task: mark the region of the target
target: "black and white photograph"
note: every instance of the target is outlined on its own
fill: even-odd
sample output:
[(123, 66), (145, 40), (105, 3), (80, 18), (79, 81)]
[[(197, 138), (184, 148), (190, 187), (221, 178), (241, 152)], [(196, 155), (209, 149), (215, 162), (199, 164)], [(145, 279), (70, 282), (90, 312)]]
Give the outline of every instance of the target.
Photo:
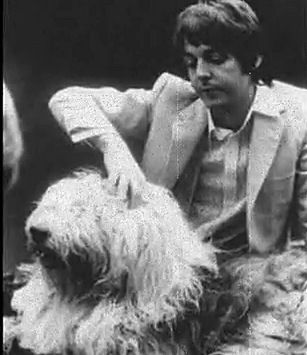
[(307, 0), (3, 0), (3, 7), (3, 301), (3, 355), (307, 355)]

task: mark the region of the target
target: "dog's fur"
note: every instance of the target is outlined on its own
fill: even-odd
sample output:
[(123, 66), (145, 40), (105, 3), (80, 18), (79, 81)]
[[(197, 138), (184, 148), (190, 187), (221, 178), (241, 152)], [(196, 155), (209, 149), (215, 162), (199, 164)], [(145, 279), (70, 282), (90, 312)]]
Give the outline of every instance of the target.
[(64, 179), (49, 188), (27, 222), (26, 229), (30, 247), (39, 254), (33, 265), (23, 267), (23, 274), (28, 274), (28, 283), (14, 294), (12, 305), (18, 316), (10, 321), (6, 333), (7, 343), (14, 338), (18, 339), (21, 347), (29, 349), (36, 354), (65, 354), (70, 352), (75, 355), (128, 354), (230, 354), (251, 355), (303, 354), (307, 343), (306, 324), (306, 299), (307, 261), (306, 252), (298, 249), (267, 257), (249, 255), (223, 264), (218, 277), (214, 249), (210, 244), (201, 242), (185, 221), (178, 205), (167, 190), (150, 184), (142, 196), (143, 203), (134, 209), (129, 208), (129, 202), (108, 191), (107, 182), (96, 172), (80, 172), (69, 178)]
[(231, 275), (232, 292), (249, 297), (248, 328), (244, 327), (240, 329), (242, 336), (238, 343), (223, 345), (216, 354), (231, 355), (307, 355), (307, 255), (306, 248), (294, 247), (281, 253), (268, 256), (249, 255), (227, 262), (222, 266), (221, 271)]
[[(42, 254), (35, 263), (28, 267), (29, 281), (26, 286), (15, 292), (11, 305), (18, 312), (17, 325), (12, 328), (10, 334), (18, 338), (22, 347), (30, 349), (37, 354), (63, 353), (69, 349), (75, 354), (117, 354), (180, 353), (180, 347), (170, 340), (173, 326), (188, 308), (197, 310), (203, 290), (203, 286), (197, 270), (202, 269), (213, 275), (217, 270), (213, 248), (209, 245), (203, 245), (187, 224), (176, 202), (165, 189), (152, 185), (148, 186), (141, 205), (133, 209), (127, 207), (128, 203), (107, 191), (105, 181), (96, 173), (84, 172), (62, 180), (49, 188), (28, 220), (26, 226), (30, 247)], [(163, 345), (161, 331), (171, 334)]]

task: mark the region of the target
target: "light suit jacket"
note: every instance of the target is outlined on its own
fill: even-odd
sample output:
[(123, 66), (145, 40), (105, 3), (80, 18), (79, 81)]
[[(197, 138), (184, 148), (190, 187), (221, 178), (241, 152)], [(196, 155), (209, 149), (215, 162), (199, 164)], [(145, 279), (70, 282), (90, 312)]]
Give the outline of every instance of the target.
[[(158, 79), (151, 90), (133, 89), (122, 92), (109, 88), (94, 89), (77, 87), (68, 88), (58, 92), (51, 99), (49, 105), (52, 113), (74, 142), (82, 141), (98, 135), (114, 132), (114, 127), (123, 135), (141, 165), (148, 180), (172, 189), (184, 208), (188, 210), (194, 194), (199, 164), (193, 160), (195, 149), (207, 125), (207, 109), (204, 104), (197, 96), (190, 83), (165, 72)], [(281, 82), (275, 82), (272, 88), (265, 86), (258, 86), (253, 108), (253, 126), (250, 145), (247, 186), (247, 226), (250, 249), (260, 252), (268, 252), (284, 244), (291, 228), (293, 238), (307, 238), (307, 91)]]

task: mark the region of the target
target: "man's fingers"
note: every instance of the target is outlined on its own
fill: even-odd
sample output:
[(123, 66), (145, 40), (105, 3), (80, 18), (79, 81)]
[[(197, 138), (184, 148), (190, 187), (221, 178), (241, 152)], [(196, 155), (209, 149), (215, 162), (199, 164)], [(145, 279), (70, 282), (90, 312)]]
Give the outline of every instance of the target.
[(127, 175), (116, 173), (118, 174), (113, 174), (109, 175), (107, 189), (109, 193), (114, 194), (128, 202), (129, 208), (132, 208), (138, 205), (143, 201), (141, 197), (143, 193), (145, 187), (146, 181), (142, 175), (136, 174), (131, 174)]
[(117, 193), (119, 197), (123, 199), (127, 199), (128, 181), (129, 183), (129, 181), (126, 176), (122, 175), (119, 180), (117, 187)]
[(107, 180), (107, 191), (111, 194), (115, 194), (117, 193), (117, 189), (119, 184), (120, 178), (118, 174), (110, 174)]
[(121, 180), (120, 176), (117, 176), (115, 179), (114, 185), (117, 189), (120, 184), (120, 178)]
[(144, 176), (138, 176), (138, 179), (134, 179), (137, 181), (133, 184), (129, 184), (130, 186), (128, 191), (129, 207), (130, 208), (136, 208), (142, 204), (144, 203), (143, 197), (145, 192), (146, 186), (146, 180), (142, 177)]
[(129, 204), (129, 208), (134, 209), (132, 208), (136, 208), (138, 207), (144, 203), (144, 201), (141, 194), (135, 194), (133, 195), (132, 196)]
[(132, 189), (131, 182), (129, 182), (127, 188), (127, 196), (128, 204), (130, 204), (132, 199), (133, 195)]

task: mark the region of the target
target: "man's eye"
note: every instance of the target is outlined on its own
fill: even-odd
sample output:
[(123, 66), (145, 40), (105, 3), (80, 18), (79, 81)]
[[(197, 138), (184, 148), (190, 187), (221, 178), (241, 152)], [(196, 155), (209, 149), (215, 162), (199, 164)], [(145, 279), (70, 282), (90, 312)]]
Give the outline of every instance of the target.
[(209, 55), (208, 56), (206, 59), (207, 61), (212, 63), (215, 64), (221, 64), (225, 62), (227, 58), (227, 56), (217, 53), (213, 53)]
[(188, 57), (184, 57), (183, 61), (184, 61), (185, 66), (189, 68), (195, 68), (196, 66), (196, 60), (192, 58)]

